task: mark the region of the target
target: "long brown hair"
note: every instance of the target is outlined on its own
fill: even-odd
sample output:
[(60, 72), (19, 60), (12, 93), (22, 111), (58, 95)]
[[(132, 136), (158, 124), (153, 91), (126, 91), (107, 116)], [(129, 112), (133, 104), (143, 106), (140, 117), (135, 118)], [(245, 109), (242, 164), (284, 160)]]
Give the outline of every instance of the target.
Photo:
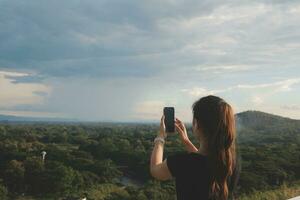
[(193, 111), (193, 118), (196, 119), (197, 124), (201, 129), (205, 139), (208, 145), (208, 166), (210, 170), (210, 174), (209, 193), (210, 199), (223, 200), (227, 200), (229, 195), (228, 182), (228, 178), (232, 175), (236, 162), (236, 158), (235, 139), (236, 135), (235, 124), (235, 119), (233, 110), (231, 106), (221, 98), (213, 95), (209, 95), (200, 99), (194, 103), (192, 107)]

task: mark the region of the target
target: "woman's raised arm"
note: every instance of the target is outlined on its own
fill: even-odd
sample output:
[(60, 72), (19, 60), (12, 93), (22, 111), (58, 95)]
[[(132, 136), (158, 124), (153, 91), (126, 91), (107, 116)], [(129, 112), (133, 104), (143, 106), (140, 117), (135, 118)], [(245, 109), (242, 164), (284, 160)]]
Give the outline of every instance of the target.
[(164, 145), (165, 141), (164, 140), (167, 136), (166, 132), (165, 131), (164, 116), (162, 116), (160, 125), (160, 129), (159, 133), (154, 142), (154, 147), (151, 155), (150, 166), (150, 172), (153, 177), (159, 180), (168, 180), (172, 178), (172, 176), (169, 170), (165, 159), (163, 162), (163, 157)]
[(179, 134), (182, 141), (188, 152), (198, 152), (198, 150), (189, 139), (188, 136), (187, 131), (183, 122), (177, 118), (176, 117), (175, 125), (176, 129)]

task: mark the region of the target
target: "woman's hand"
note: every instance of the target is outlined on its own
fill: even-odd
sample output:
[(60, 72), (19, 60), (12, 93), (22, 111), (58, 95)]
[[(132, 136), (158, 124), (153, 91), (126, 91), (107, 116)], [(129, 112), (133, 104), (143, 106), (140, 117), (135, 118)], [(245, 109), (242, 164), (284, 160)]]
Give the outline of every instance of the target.
[(186, 128), (183, 122), (177, 118), (176, 118), (175, 122), (175, 126), (177, 131), (179, 134), (182, 141), (185, 142), (189, 140)]
[(164, 121), (165, 117), (166, 116), (162, 115), (160, 125), (160, 130), (158, 136), (160, 136), (164, 138), (168, 137), (167, 136), (166, 129)]
[(184, 123), (183, 123), (177, 118), (176, 117), (175, 124), (176, 130), (177, 130), (180, 136), (182, 141), (186, 148), (188, 152), (197, 152), (198, 150), (189, 139), (188, 136), (187, 131), (185, 127)]

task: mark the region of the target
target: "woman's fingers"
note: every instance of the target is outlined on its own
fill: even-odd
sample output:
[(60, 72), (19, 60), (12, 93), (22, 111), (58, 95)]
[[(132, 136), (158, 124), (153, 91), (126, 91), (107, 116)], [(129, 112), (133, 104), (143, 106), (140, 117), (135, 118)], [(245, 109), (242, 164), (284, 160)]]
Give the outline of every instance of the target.
[(176, 129), (181, 136), (183, 133), (182, 129), (176, 124), (175, 123)]
[(185, 128), (184, 124), (180, 122), (174, 122), (183, 129)]
[(164, 115), (162, 115), (161, 120), (161, 124), (164, 124)]
[[(177, 125), (176, 129), (179, 135), (182, 136), (183, 134), (182, 135), (182, 131)], [(176, 125), (175, 124), (175, 126), (176, 126)]]
[(180, 123), (181, 124), (183, 124), (183, 122), (177, 118), (176, 117), (176, 121)]
[(162, 115), (160, 124), (161, 128), (163, 128), (164, 130), (165, 126), (164, 119), (165, 117), (166, 116)]
[(186, 132), (186, 130), (185, 126), (183, 122), (177, 118), (176, 117), (175, 124), (175, 125), (179, 127), (182, 132), (182, 133)]
[(184, 128), (185, 128), (185, 124), (183, 123), (181, 123)]
[(180, 119), (176, 118), (176, 121), (181, 122), (182, 122)]
[(185, 138), (185, 134), (184, 130), (183, 130), (176, 124), (175, 124), (177, 131), (181, 138)]

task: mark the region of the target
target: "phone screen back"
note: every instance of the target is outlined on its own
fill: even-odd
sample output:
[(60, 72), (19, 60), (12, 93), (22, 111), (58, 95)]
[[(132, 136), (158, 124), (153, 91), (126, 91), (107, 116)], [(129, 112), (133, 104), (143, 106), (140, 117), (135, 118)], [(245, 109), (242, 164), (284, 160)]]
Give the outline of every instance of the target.
[(170, 132), (175, 132), (175, 116), (174, 107), (165, 107), (164, 110), (165, 121), (166, 131), (167, 132), (172, 133)]

